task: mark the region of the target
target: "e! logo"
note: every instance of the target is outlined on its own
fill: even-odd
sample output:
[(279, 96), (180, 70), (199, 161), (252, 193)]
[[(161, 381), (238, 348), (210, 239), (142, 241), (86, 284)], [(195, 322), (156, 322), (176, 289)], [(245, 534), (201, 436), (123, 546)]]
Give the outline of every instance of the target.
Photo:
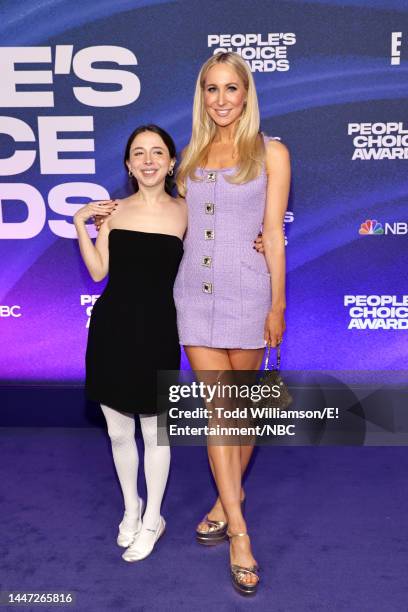
[(400, 65), (401, 52), (400, 50), (401, 44), (402, 32), (392, 32), (391, 37), (391, 65)]

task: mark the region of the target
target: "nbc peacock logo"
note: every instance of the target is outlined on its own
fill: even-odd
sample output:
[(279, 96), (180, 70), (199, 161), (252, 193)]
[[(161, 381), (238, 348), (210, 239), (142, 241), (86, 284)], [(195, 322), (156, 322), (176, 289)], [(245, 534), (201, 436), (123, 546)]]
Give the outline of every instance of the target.
[(381, 222), (373, 219), (368, 219), (362, 223), (359, 230), (359, 235), (380, 235), (384, 234), (384, 230)]

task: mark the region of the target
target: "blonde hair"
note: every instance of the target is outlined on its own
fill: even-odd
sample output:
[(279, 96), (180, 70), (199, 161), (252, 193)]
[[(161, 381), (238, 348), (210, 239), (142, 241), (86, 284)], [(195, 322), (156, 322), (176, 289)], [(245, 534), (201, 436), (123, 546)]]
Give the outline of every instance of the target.
[(257, 95), (253, 76), (247, 64), (240, 56), (233, 52), (218, 52), (207, 60), (200, 70), (196, 83), (193, 107), (192, 134), (191, 138), (178, 169), (176, 182), (180, 196), (184, 197), (186, 193), (186, 179), (201, 180), (195, 174), (195, 169), (205, 162), (212, 142), (216, 133), (217, 126), (206, 111), (204, 103), (204, 89), (206, 76), (211, 67), (221, 63), (225, 63), (234, 69), (243, 82), (246, 92), (246, 102), (236, 128), (234, 136), (234, 148), (238, 154), (239, 166), (234, 174), (225, 178), (230, 182), (236, 184), (245, 183), (259, 176), (265, 155), (265, 150), (263, 139), (259, 138), (260, 116)]

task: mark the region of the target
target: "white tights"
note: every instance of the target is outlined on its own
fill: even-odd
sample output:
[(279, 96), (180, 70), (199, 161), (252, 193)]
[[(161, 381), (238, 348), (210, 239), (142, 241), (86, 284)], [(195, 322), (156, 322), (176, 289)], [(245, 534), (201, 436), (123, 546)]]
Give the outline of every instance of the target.
[[(139, 498), (137, 488), (137, 478), (139, 459), (135, 438), (135, 422), (133, 413), (120, 412), (104, 405), (101, 405), (107, 424), (109, 437), (111, 441), (113, 458), (123, 496), (126, 514), (135, 517), (139, 511)], [(170, 462), (170, 446), (157, 446), (157, 415), (140, 415), (141, 427), (145, 450), (144, 455), (144, 467), (147, 492), (147, 503), (142, 525), (154, 530), (158, 523), (162, 501), (168, 477)]]

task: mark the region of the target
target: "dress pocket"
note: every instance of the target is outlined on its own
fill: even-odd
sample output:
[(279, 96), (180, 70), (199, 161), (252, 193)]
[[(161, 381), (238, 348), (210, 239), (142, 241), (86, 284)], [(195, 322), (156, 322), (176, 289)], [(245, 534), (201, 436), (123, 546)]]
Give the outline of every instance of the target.
[(257, 274), (263, 275), (270, 279), (270, 275), (267, 263), (265, 258), (263, 254), (258, 252), (252, 249), (251, 252), (246, 253), (241, 256), (241, 266), (250, 270)]
[(268, 304), (271, 300), (271, 278), (269, 273), (260, 267), (258, 269), (247, 263), (248, 262), (241, 261), (241, 289), (246, 300), (256, 303), (263, 304)]

